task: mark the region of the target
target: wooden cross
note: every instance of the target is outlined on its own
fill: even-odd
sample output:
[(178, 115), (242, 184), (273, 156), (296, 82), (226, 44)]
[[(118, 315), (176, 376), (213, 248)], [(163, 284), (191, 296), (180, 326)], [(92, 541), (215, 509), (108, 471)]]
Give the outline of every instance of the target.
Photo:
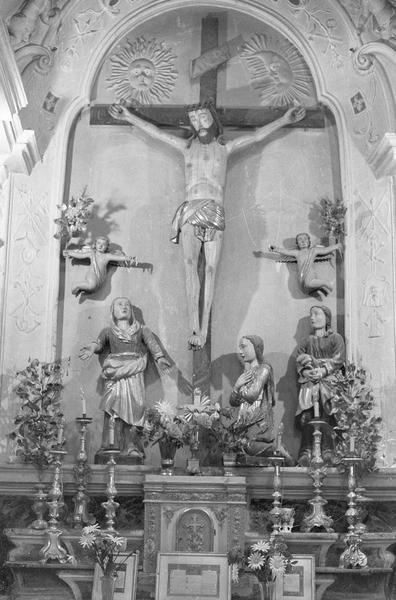
[[(225, 108), (216, 106), (218, 78), (218, 67), (200, 76), (200, 102), (211, 100), (216, 108), (219, 119), (224, 128), (230, 128), (242, 130), (261, 127), (281, 117), (285, 113), (284, 109), (268, 107), (250, 108)], [(185, 106), (179, 105), (158, 105), (154, 106), (139, 106), (138, 115), (159, 127), (168, 128), (178, 128), (189, 125)], [(193, 351), (193, 373), (192, 388), (199, 387), (203, 393), (209, 393), (210, 387), (211, 345), (211, 329), (209, 325), (207, 341), (203, 349)], [(201, 55), (219, 46), (219, 21), (217, 17), (210, 14), (202, 19), (201, 40)], [(92, 107), (90, 113), (90, 125), (116, 125), (120, 126), (129, 125), (128, 123), (114, 119), (108, 112), (109, 105), (98, 104)], [(325, 128), (325, 118), (324, 107), (320, 107), (307, 109), (305, 118), (299, 122), (288, 125), (287, 127), (318, 128)], [(203, 289), (202, 281), (204, 269), (202, 259), (198, 269), (201, 281), (201, 297)]]

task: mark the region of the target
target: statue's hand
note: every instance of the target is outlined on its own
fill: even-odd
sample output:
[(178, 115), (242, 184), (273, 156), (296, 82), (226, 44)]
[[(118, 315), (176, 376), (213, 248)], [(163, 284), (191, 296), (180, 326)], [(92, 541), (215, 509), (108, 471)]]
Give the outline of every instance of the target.
[(239, 391), (241, 387), (250, 383), (251, 383), (252, 379), (253, 379), (253, 375), (252, 371), (246, 371), (241, 374), (237, 380), (234, 385), (234, 390)]
[(63, 253), (63, 255), (65, 258), (69, 256), (69, 252), (68, 250), (64, 250)]
[(170, 373), (171, 367), (172, 366), (170, 362), (164, 357), (160, 357), (157, 361), (157, 364), (160, 370), (165, 373), (168, 374)]
[(115, 119), (120, 120), (129, 120), (129, 116), (130, 114), (127, 108), (121, 104), (113, 104), (109, 107), (108, 111), (111, 116)]
[(316, 382), (322, 379), (325, 375), (326, 374), (326, 370), (320, 367), (316, 367), (318, 368), (311, 369), (309, 372), (309, 379), (315, 382)]
[(300, 106), (295, 106), (291, 108), (285, 113), (284, 117), (287, 123), (295, 123), (301, 120), (305, 117), (306, 113), (305, 108), (304, 108)]
[(309, 354), (303, 353), (304, 354), (300, 354), (297, 358), (297, 362), (302, 366), (305, 367), (311, 364), (312, 360), (312, 358)]
[(92, 348), (90, 347), (92, 346), (82, 347), (79, 353), (79, 358), (83, 360), (86, 360), (92, 357), (93, 353), (94, 353)]

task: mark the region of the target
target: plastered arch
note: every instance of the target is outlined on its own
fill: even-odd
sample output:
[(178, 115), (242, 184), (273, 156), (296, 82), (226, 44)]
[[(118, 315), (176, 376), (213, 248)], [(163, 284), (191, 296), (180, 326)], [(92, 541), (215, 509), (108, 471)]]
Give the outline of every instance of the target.
[[(341, 72), (331, 65), (331, 57), (326, 54), (320, 46), (320, 38), (315, 45), (309, 38), (292, 11), (293, 6), (290, 0), (275, 3), (274, 0), (267, 0), (266, 5), (250, 0), (243, 0), (237, 3), (230, 0), (211, 0), (204, 3), (190, 2), (190, 6), (211, 11), (230, 10), (251, 16), (277, 30), (294, 44), (303, 56), (309, 67), (315, 84), (319, 101), (328, 107), (334, 115), (338, 131), (340, 163), (343, 193), (347, 199), (352, 197), (351, 153), (351, 138), (348, 132), (347, 109), (345, 98), (335, 92), (342, 89), (346, 70), (353, 76), (358, 77), (348, 52), (345, 58), (345, 69)], [(56, 175), (57, 188), (53, 190), (52, 198), (57, 199), (56, 205), (62, 204), (67, 144), (72, 123), (83, 108), (89, 106), (93, 88), (98, 72), (110, 50), (130, 31), (161, 13), (167, 13), (186, 8), (186, 3), (181, 0), (155, 0), (138, 5), (129, 5), (124, 13), (120, 13), (108, 21), (108, 26), (95, 45), (92, 45), (85, 69), (81, 72), (77, 87), (79, 93), (66, 106), (56, 129)], [(358, 39), (353, 25), (343, 7), (333, 1), (331, 5), (331, 17), (342, 31), (343, 38), (347, 40), (346, 46), (357, 45)], [(350, 342), (350, 349), (353, 354), (354, 336), (350, 316), (354, 306), (353, 290), (346, 285), (346, 334)], [(53, 322), (48, 326), (47, 345), (47, 355), (54, 354), (57, 325), (56, 310), (51, 310)], [(55, 278), (49, 291), (49, 306), (55, 308), (57, 301), (59, 280)], [(346, 266), (346, 281), (349, 281), (348, 273), (354, 269), (354, 258), (352, 249), (347, 255)], [(310, 10), (310, 0), (301, 0), (301, 10)], [(322, 4), (328, 11), (330, 5), (328, 1), (322, 0)], [(51, 267), (52, 273), (60, 271), (54, 263)], [(57, 253), (52, 251), (53, 261), (57, 260)]]

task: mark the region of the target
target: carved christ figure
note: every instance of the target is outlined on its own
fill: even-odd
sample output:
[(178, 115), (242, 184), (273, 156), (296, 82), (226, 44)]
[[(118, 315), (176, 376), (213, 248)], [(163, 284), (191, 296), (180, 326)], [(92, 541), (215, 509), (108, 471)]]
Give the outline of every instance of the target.
[[(185, 191), (185, 200), (177, 210), (172, 225), (171, 242), (178, 243), (181, 239), (186, 277), (187, 301), (190, 332), (188, 342), (191, 349), (199, 349), (205, 344), (214, 292), (214, 282), (222, 244), (223, 232), (225, 228), (224, 207), (224, 194), (227, 162), (229, 154), (263, 140), (276, 130), (288, 124), (301, 120), (305, 115), (305, 110), (300, 107), (292, 107), (280, 118), (246, 135), (227, 141), (223, 139), (222, 128), (212, 104), (205, 103), (191, 107), (187, 111), (193, 134), (191, 138), (186, 140), (163, 131), (156, 126), (142, 119), (120, 104), (113, 105), (109, 110), (111, 117), (126, 121), (136, 126), (154, 139), (160, 140), (181, 152), (184, 157), (186, 186)], [(205, 261), (204, 297), (202, 310), (201, 323), (199, 316), (200, 283), (197, 269), (200, 252), (203, 246)]]

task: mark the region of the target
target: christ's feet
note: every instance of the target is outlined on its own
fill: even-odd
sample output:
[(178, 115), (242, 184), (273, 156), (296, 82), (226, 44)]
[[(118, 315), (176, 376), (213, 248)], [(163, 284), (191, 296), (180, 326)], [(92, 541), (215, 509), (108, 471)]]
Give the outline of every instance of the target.
[(200, 349), (204, 346), (205, 342), (201, 335), (199, 335), (194, 332), (193, 333), (188, 339), (188, 345), (189, 349), (195, 350), (199, 350)]

